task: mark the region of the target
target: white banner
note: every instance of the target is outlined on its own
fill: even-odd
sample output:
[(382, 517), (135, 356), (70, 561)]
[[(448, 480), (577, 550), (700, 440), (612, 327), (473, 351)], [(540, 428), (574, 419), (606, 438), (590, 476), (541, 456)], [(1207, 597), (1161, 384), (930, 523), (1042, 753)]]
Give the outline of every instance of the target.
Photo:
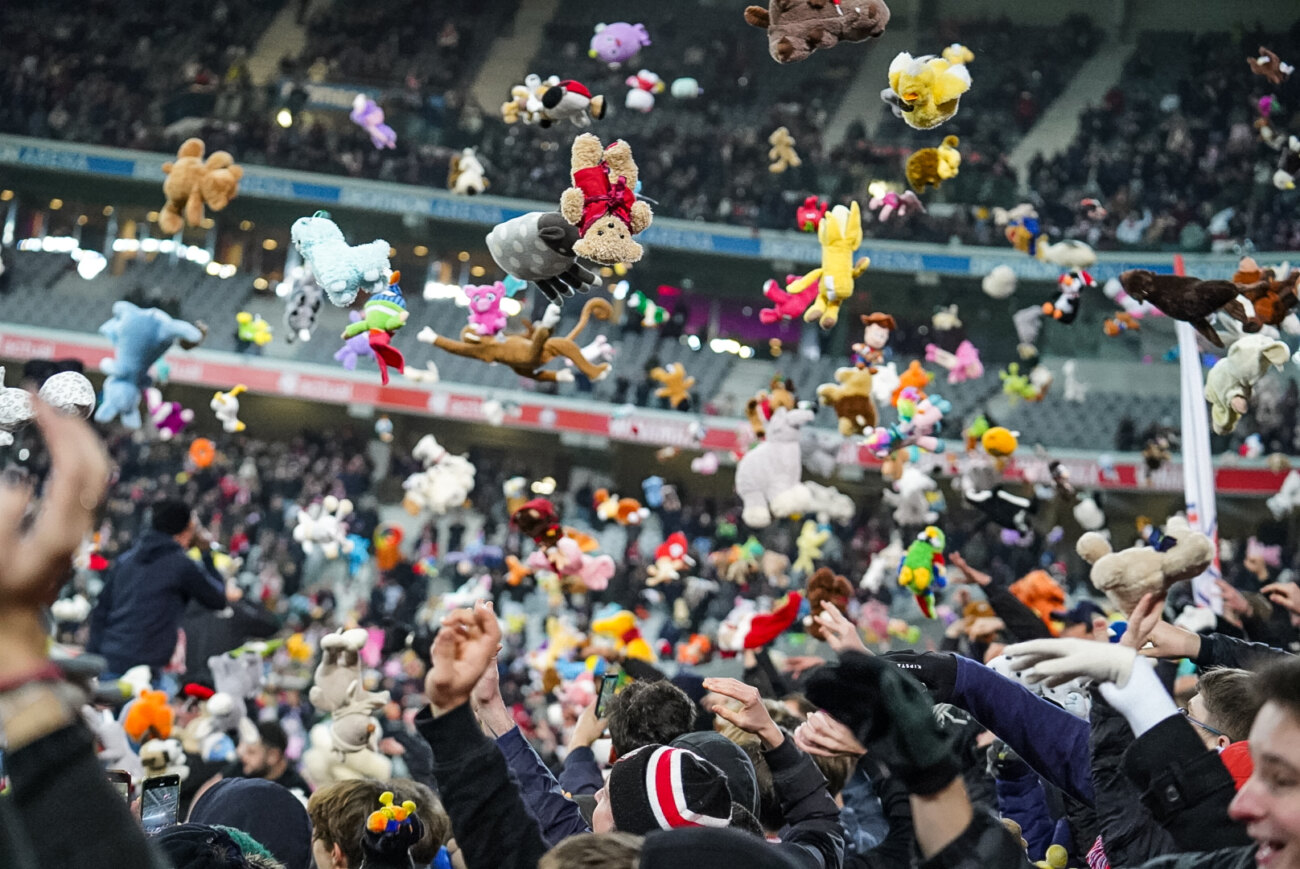
[(1179, 354), (1181, 377), (1181, 420), (1182, 456), (1186, 509), (1190, 526), (1208, 535), (1215, 545), (1215, 559), (1208, 571), (1193, 580), (1193, 591), (1198, 605), (1211, 607), (1215, 613), (1222, 613), (1222, 595), (1215, 582), (1222, 576), (1218, 559), (1217, 518), (1214, 484), (1214, 469), (1211, 458), (1209, 425), (1200, 353), (1195, 329), (1189, 323), (1178, 321), (1176, 327), (1179, 343)]

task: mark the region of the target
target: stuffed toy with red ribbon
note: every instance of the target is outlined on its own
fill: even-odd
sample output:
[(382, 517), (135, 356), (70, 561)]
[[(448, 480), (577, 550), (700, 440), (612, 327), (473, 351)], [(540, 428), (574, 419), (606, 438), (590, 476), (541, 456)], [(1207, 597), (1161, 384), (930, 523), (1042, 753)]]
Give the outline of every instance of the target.
[(635, 263), (641, 259), (644, 250), (632, 237), (650, 226), (653, 216), (649, 205), (635, 196), (640, 172), (626, 141), (619, 140), (604, 149), (598, 136), (585, 132), (574, 139), (571, 151), (571, 170), (573, 185), (561, 196), (560, 211), (568, 222), (578, 227), (581, 237), (572, 247), (578, 255), (609, 266)]

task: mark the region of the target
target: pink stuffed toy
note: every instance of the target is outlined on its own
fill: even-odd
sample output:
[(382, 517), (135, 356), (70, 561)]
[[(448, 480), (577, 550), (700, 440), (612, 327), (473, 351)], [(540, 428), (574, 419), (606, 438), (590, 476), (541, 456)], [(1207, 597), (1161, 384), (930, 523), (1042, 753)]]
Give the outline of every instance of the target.
[(464, 287), (464, 291), (469, 300), (469, 324), (481, 336), (497, 335), (505, 326), (509, 317), (501, 309), (501, 302), (506, 296), (506, 288), (500, 280), (491, 285)]
[(529, 555), (528, 564), (535, 569), (554, 572), (562, 578), (577, 578), (589, 589), (595, 591), (605, 590), (615, 571), (615, 565), (611, 556), (605, 555), (593, 557), (583, 552), (579, 543), (571, 537), (561, 536), (553, 546), (535, 550)]
[[(819, 284), (814, 281), (809, 287), (798, 293), (792, 293), (783, 288), (774, 280), (768, 280), (764, 285), (764, 297), (775, 304), (773, 308), (760, 309), (759, 314), (760, 323), (770, 325), (788, 319), (799, 320), (817, 296)], [(787, 287), (803, 276), (797, 275), (787, 275), (786, 282)]]
[(933, 344), (927, 344), (925, 351), (926, 361), (935, 363), (948, 370), (948, 383), (957, 383), (982, 377), (984, 372), (978, 349), (968, 340), (963, 340), (954, 352), (946, 351)]
[(901, 194), (891, 191), (872, 197), (868, 202), (868, 208), (873, 211), (878, 211), (877, 217), (880, 222), (887, 222), (895, 212), (900, 219), (904, 219), (914, 211), (924, 214), (926, 210), (923, 204), (913, 191), (907, 190)]

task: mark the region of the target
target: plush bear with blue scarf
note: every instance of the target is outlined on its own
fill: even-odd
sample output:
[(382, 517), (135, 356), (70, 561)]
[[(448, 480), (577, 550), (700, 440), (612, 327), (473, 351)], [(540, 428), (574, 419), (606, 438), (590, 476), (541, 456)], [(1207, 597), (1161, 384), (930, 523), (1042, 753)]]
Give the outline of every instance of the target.
[(340, 307), (347, 307), (355, 300), (359, 292), (384, 288), (386, 274), (390, 267), (388, 256), (390, 244), (382, 239), (355, 246), (348, 245), (342, 232), (325, 211), (318, 211), (314, 216), (297, 219), (291, 228), (291, 240), (332, 303)]
[(143, 424), (139, 408), (143, 389), (152, 384), (148, 371), (178, 339), (187, 350), (203, 340), (204, 332), (200, 327), (175, 318), (156, 308), (142, 309), (128, 301), (117, 301), (113, 307), (113, 318), (101, 325), (98, 332), (113, 341), (115, 356), (101, 361), (101, 369), (107, 376), (103, 386), (103, 399), (93, 418), (103, 424), (119, 417), (126, 428), (137, 429)]

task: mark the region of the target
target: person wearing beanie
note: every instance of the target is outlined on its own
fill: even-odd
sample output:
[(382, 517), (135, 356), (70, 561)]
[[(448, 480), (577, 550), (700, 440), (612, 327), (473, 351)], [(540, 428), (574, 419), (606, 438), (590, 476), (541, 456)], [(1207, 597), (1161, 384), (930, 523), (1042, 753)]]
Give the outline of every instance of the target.
[(701, 826), (720, 828), (728, 826), (731, 820), (732, 800), (725, 775), (719, 768), (687, 750), (659, 745), (651, 745), (637, 749), (613, 765), (607, 786), (598, 795), (592, 828), (597, 832), (605, 832), (612, 829), (642, 835), (654, 830)]
[(722, 770), (732, 800), (757, 818), (760, 812), (757, 775), (752, 761), (738, 745), (715, 731), (690, 733), (673, 740), (672, 746), (690, 751)]
[[(90, 618), (90, 636), (86, 651), (103, 656), (108, 664), (103, 679), (119, 676), (135, 665), (149, 665), (155, 672), (155, 679), (172, 658), (178, 639), (178, 629), (187, 604), (193, 599), (211, 610), (223, 610), (229, 602), (226, 587), (211, 558), (211, 537), (199, 525), (191, 507), (182, 501), (166, 500), (153, 505), (151, 527), (112, 566)], [(185, 553), (192, 546), (198, 546), (202, 559), (197, 563)]]
[(294, 794), (279, 784), (262, 779), (224, 778), (200, 794), (193, 804), (188, 819), (191, 824), (217, 825), (241, 830), (265, 847), (287, 869), (312, 869), (312, 828), (306, 809)]
[(361, 846), (364, 856), (359, 869), (416, 869), (411, 851), (424, 836), (425, 828), (420, 818), (416, 813), (416, 804), (410, 800), (397, 804), (391, 791), (386, 791), (380, 795), (378, 808), (369, 815), (361, 832)]
[(227, 832), (214, 826), (194, 823), (187, 823), (166, 828), (152, 837), (153, 841), (175, 869), (254, 869), (254, 864), (247, 859), (238, 841)]

